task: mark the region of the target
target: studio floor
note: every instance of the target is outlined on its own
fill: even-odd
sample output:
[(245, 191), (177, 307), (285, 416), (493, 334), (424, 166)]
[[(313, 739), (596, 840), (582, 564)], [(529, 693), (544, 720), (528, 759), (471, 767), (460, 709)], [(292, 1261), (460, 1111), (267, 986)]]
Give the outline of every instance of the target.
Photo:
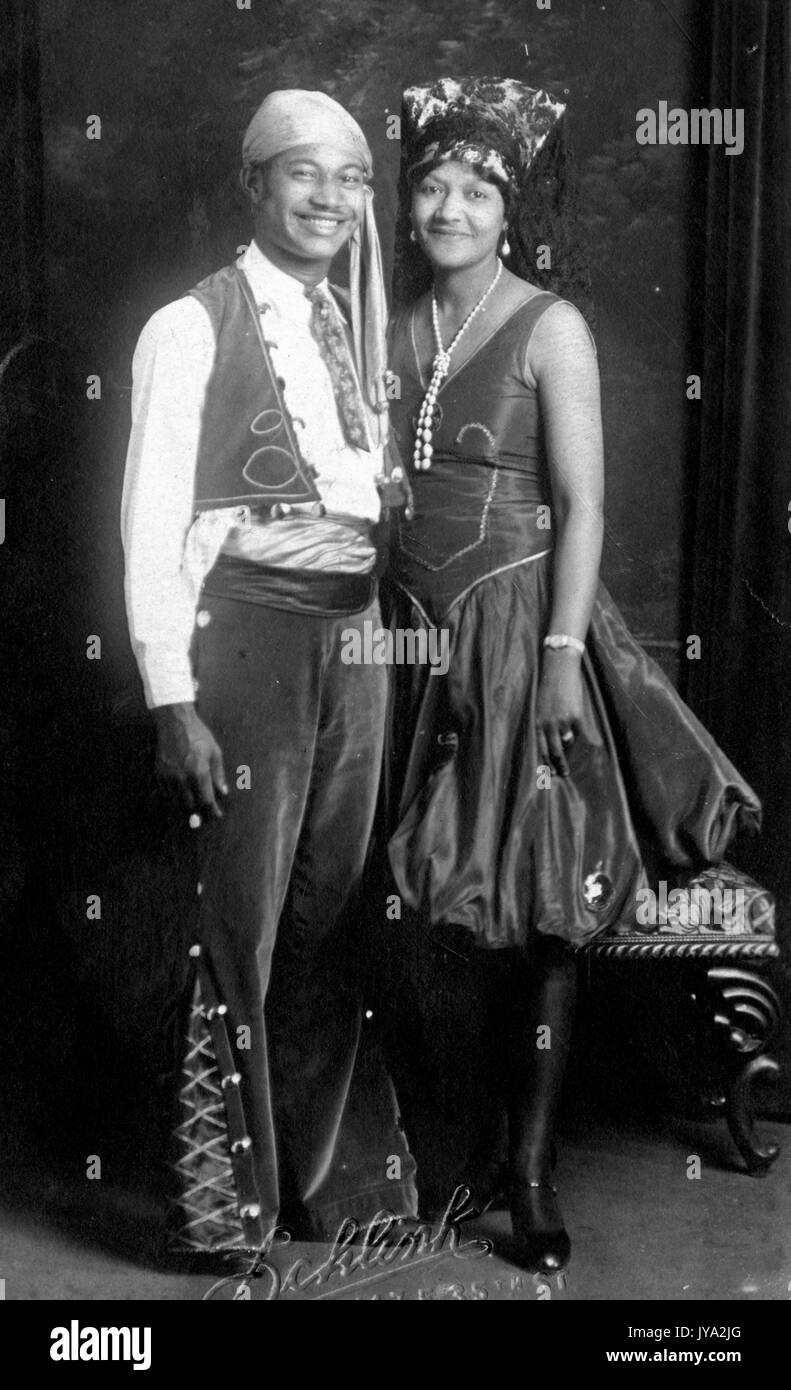
[[(299, 1244), (272, 1255), (282, 1279), (299, 1259), (298, 1283), (317, 1275), (303, 1292), (282, 1288), (279, 1300), (616, 1300), (731, 1301), (789, 1300), (791, 1290), (791, 1126), (763, 1120), (761, 1130), (785, 1145), (769, 1175), (753, 1179), (744, 1174), (722, 1123), (701, 1125), (655, 1117), (617, 1126), (608, 1121), (565, 1136), (556, 1177), (574, 1250), (568, 1275), (548, 1281), (527, 1274), (509, 1257), (508, 1218), (504, 1211), (490, 1213), (477, 1224), (462, 1225), (463, 1242), (486, 1236), (494, 1242), (491, 1254), (472, 1249), (398, 1257), (391, 1266), (368, 1255), (346, 1277), (325, 1267), (330, 1246)], [(95, 1180), (69, 1192), (54, 1178), (5, 1171), (0, 1219), (0, 1276), (8, 1300), (123, 1300), (200, 1301), (209, 1291), (211, 1279), (164, 1272), (151, 1267), (144, 1254), (157, 1229), (161, 1213), (150, 1200)], [(272, 1277), (264, 1273), (245, 1287), (235, 1283), (216, 1291), (214, 1297), (263, 1299), (274, 1294)]]

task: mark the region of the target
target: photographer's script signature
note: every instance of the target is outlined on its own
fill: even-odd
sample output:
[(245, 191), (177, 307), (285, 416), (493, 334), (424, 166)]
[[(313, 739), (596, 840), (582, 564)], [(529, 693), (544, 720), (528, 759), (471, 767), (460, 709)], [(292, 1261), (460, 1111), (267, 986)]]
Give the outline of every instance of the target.
[(224, 1290), (234, 1287), (233, 1300), (250, 1298), (252, 1281), (266, 1280), (255, 1296), (271, 1302), (288, 1293), (309, 1293), (318, 1298), (329, 1297), (346, 1289), (387, 1277), (397, 1268), (401, 1270), (446, 1255), (465, 1261), (487, 1256), (493, 1247), (490, 1240), (478, 1238), (463, 1241), (460, 1229), (461, 1223), (478, 1214), (471, 1201), (472, 1193), (468, 1186), (460, 1185), (455, 1190), (437, 1228), (421, 1223), (399, 1232), (400, 1218), (386, 1210), (381, 1211), (364, 1227), (351, 1217), (343, 1220), (327, 1259), (315, 1267), (309, 1259), (300, 1256), (282, 1273), (269, 1257), (275, 1248), (287, 1246), (292, 1238), (287, 1230), (277, 1227), (270, 1232), (261, 1248), (251, 1255), (250, 1268), (242, 1274), (236, 1273), (216, 1281), (203, 1297), (203, 1301), (212, 1300)]

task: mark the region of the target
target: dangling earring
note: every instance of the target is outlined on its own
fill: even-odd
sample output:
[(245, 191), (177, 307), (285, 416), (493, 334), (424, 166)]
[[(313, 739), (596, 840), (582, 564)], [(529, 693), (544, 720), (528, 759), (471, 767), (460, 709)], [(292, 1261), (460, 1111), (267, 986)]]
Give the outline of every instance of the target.
[(414, 228), (412, 228), (409, 234), (409, 238), (412, 243), (416, 243), (417, 239), (416, 234)]
[(511, 249), (507, 237), (507, 232), (504, 228), (504, 237), (501, 248), (500, 256), (506, 257), (510, 256)]

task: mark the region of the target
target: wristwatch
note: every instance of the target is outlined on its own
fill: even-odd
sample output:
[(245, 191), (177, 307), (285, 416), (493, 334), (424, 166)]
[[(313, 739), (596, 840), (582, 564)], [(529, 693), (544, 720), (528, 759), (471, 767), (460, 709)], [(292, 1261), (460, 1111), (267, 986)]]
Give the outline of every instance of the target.
[(543, 646), (549, 648), (557, 650), (567, 648), (571, 648), (581, 654), (585, 652), (585, 643), (578, 639), (568, 634), (562, 633), (554, 633), (546, 636), (543, 641)]

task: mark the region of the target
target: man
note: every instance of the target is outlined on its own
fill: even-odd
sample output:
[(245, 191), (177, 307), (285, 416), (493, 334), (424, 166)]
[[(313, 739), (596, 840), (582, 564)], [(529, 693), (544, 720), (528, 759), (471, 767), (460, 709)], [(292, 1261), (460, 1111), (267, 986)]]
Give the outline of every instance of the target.
[[(384, 297), (370, 186), (371, 154), (361, 129), (343, 108), (320, 92), (280, 91), (264, 100), (244, 136), (242, 181), (250, 199), (256, 237), (239, 259), (154, 315), (142, 332), (134, 358), (133, 416), (123, 502), (127, 608), (132, 642), (158, 733), (157, 774), (176, 794), (202, 842), (193, 958), (197, 986), (187, 1036), (178, 1142), (177, 1247), (210, 1256), (259, 1246), (279, 1220), (301, 1233), (332, 1238), (341, 1216), (366, 1220), (384, 1206), (406, 1213), (414, 1209), (411, 1168), (388, 1096), (368, 1123), (367, 1153), (342, 1142), (350, 1103), (361, 1111), (353, 1083), (362, 1020), (349, 913), (360, 882), (378, 786), (385, 702), (385, 670), (340, 662), (341, 632), (378, 620), (372, 530), (400, 475), (386, 464)], [(349, 322), (326, 281), (332, 260), (351, 242)]]

